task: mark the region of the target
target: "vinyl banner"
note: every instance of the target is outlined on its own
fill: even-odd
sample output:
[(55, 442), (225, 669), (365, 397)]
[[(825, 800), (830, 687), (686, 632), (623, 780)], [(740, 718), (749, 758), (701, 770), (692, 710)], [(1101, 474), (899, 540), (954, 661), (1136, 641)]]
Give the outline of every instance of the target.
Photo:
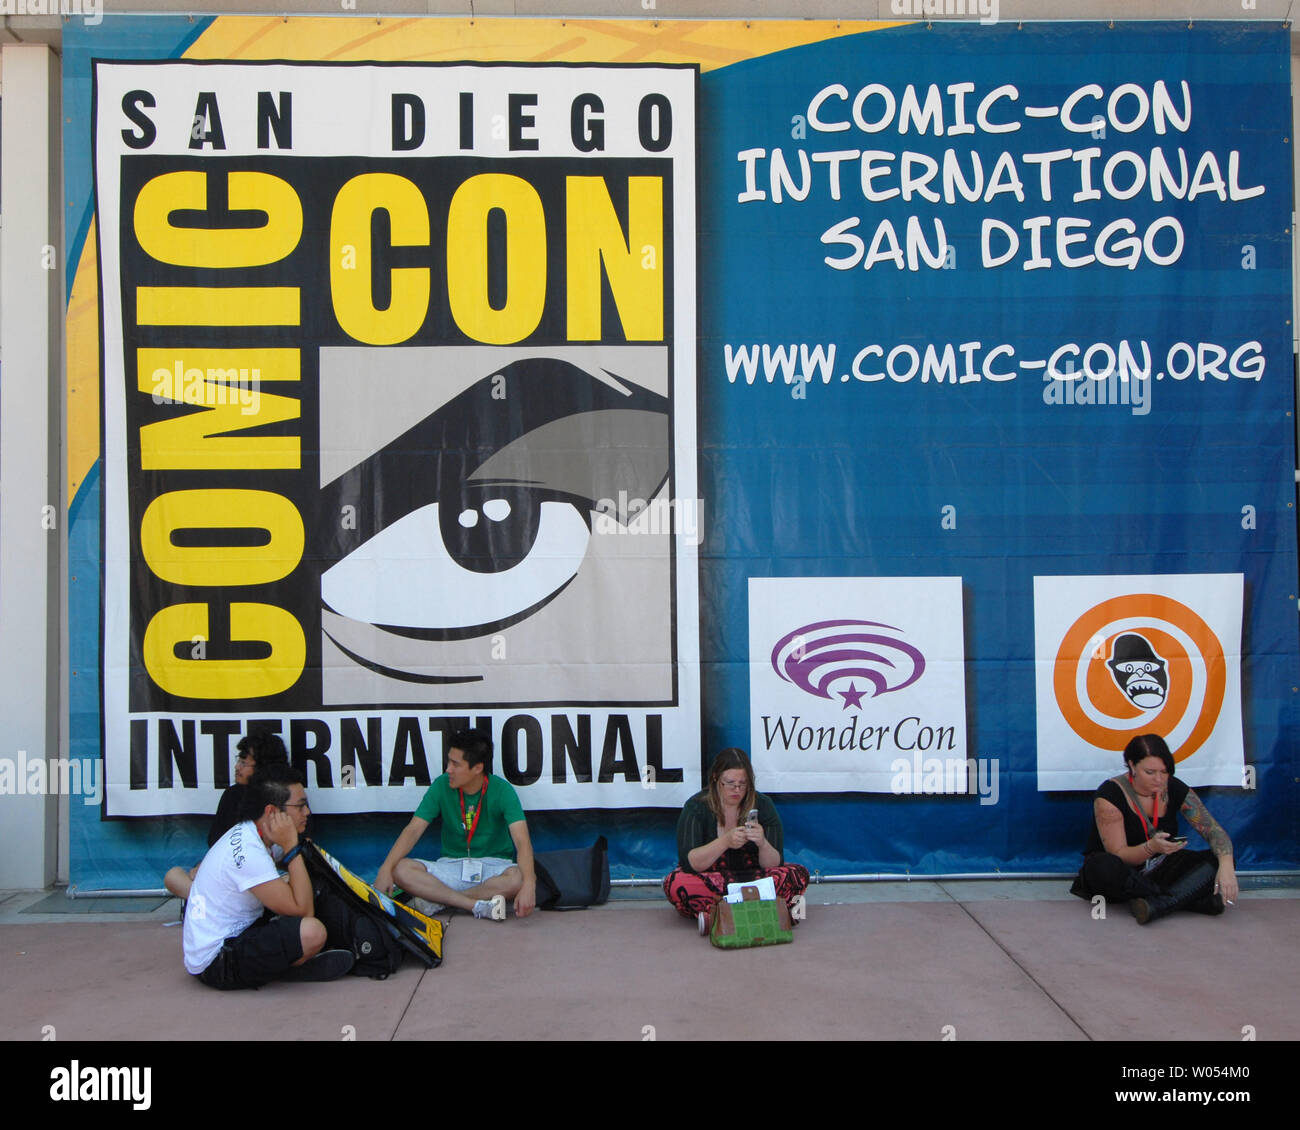
[[(809, 793), (905, 792), (919, 822), (926, 792), (968, 792), (982, 765), (1001, 776), (1002, 798), (1030, 789), (1088, 791), (1121, 768), (1126, 736), (1151, 730), (1170, 736), (1195, 783), (1243, 788), (1242, 600), (1258, 667), (1255, 755), (1268, 763), (1288, 747), (1276, 728), (1294, 658), (1294, 562), (1290, 297), (1290, 160), (1286, 61), (1264, 34), (1126, 29), (1118, 40), (1092, 25), (1041, 26), (918, 30), (830, 41), (735, 68), (710, 135), (702, 229), (727, 233), (727, 255), (702, 255), (703, 429), (723, 433), (702, 469), (728, 559), (706, 558), (706, 593), (728, 593), (727, 657), (737, 659), (719, 679), (745, 715), (760, 786)], [(1111, 672), (1150, 661), (1167, 664), (1167, 701), (1127, 696)], [(930, 685), (936, 655), (966, 660), (960, 676)], [(941, 621), (955, 637), (917, 637), (918, 615)], [(908, 762), (907, 788), (891, 787), (893, 759)], [(946, 842), (967, 824), (943, 809)]]
[[(1192, 782), (1224, 787), (1214, 803), (1240, 828), (1280, 803), (1249, 785), (1294, 760), (1296, 643), (1289, 70), (1284, 41), (1264, 28), (1064, 24), (958, 28), (936, 24), (837, 39), (752, 60), (705, 87), (701, 230), (725, 235), (701, 260), (701, 478), (712, 516), (703, 564), (704, 605), (718, 610), (719, 665), (705, 669), (717, 746), (749, 740), (761, 788), (809, 795), (783, 805), (783, 817), (862, 865), (942, 855), (941, 869), (1034, 858), (1045, 841), (1073, 854), (1085, 843), (1090, 810), (1081, 803), (1073, 827), (1058, 826), (1039, 790), (1087, 793), (1122, 769), (1122, 746), (1135, 732), (1163, 733)], [(1116, 683), (1149, 664), (1167, 674), (1167, 689)], [(954, 661), (941, 682), (932, 661)]]
[(616, 877), (662, 875), (674, 865), (676, 817), (721, 749), (743, 747), (782, 818), (786, 856), (824, 874), (1074, 871), (1092, 825), (1091, 791), (1123, 769), (1122, 748), (1134, 733), (1159, 732), (1236, 845), (1242, 870), (1296, 866), (1300, 743), (1290, 33), (1278, 23), (455, 18), (109, 17), (63, 33), (68, 253), (70, 752), (104, 760), (105, 804), (73, 806), (72, 863), (99, 883), (152, 886), (169, 865), (199, 859), (204, 824), (233, 771), (234, 742), (255, 723), (279, 731), (341, 858), (367, 877), (377, 868), (462, 725), (492, 731), (496, 771), (515, 785), (541, 848), (576, 847), (606, 835)]
[(211, 811), (228, 780), (232, 743), (254, 719), (270, 720), (311, 774), (315, 812), (411, 811), (440, 769), (449, 733), (473, 723), (492, 730), (499, 771), (520, 788), (530, 809), (678, 806), (698, 785), (698, 764), (682, 755), (698, 734), (694, 338), (694, 67), (112, 63), (95, 64), (95, 173), (103, 289), (104, 536), (103, 727), (109, 816)]

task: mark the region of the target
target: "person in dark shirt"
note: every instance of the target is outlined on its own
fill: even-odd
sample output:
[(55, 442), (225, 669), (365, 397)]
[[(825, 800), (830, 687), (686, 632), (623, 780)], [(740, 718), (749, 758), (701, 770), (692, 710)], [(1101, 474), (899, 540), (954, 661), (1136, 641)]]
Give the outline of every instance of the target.
[[(252, 730), (236, 744), (235, 782), (223, 792), (207, 836), (209, 848), (227, 831), (241, 820), (241, 810), (248, 783), (257, 768), (272, 764), (288, 762), (287, 752), (280, 736), (270, 731)], [(193, 868), (173, 867), (164, 876), (164, 885), (169, 892), (184, 901), (189, 898), (189, 891), (198, 868), (197, 863)]]
[[(1188, 785), (1174, 776), (1174, 760), (1164, 739), (1157, 734), (1134, 736), (1124, 751), (1127, 772), (1103, 782), (1093, 796), (1094, 819), (1082, 867), (1070, 891), (1088, 900), (1101, 896), (1107, 901), (1128, 902), (1137, 921), (1143, 925), (1180, 909), (1217, 916), (1236, 901), (1238, 890), (1231, 840)], [(1178, 815), (1182, 814), (1210, 846), (1210, 851), (1189, 850), (1179, 832)]]
[(698, 921), (701, 934), (706, 933), (712, 908), (727, 892), (727, 884), (772, 877), (778, 897), (792, 903), (805, 890), (811, 876), (803, 866), (784, 862), (783, 828), (775, 806), (769, 798), (756, 791), (753, 769), (747, 754), (737, 747), (720, 751), (710, 767), (708, 788), (688, 800), (676, 826), (680, 866), (663, 880), (664, 893), (681, 915)]

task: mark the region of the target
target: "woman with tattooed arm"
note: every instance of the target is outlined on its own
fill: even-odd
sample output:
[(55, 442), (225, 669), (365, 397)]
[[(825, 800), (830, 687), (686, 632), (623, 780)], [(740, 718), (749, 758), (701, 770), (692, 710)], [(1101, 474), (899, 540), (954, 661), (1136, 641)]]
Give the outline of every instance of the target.
[[(1128, 901), (1135, 917), (1142, 926), (1179, 909), (1217, 916), (1236, 901), (1238, 890), (1231, 840), (1187, 784), (1173, 775), (1174, 762), (1165, 740), (1154, 733), (1134, 737), (1123, 752), (1128, 771), (1103, 783), (1094, 794), (1094, 821), (1082, 868), (1070, 891), (1088, 900), (1099, 894), (1109, 901)], [(1210, 851), (1189, 851), (1177, 825), (1179, 814), (1208, 842)]]

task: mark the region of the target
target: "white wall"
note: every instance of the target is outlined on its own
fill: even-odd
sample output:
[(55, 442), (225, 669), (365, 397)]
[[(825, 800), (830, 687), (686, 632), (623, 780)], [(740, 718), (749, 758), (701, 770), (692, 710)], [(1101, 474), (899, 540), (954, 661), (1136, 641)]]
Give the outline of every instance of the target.
[[(4, 235), (0, 251), (0, 445), (0, 757), (15, 761), (58, 756), (65, 729), (60, 663), (63, 653), (64, 533), (66, 502), (62, 495), (62, 294), (59, 261), (60, 131), (58, 58), (47, 46), (4, 45), (0, 175)], [(0, 888), (42, 888), (56, 877), (58, 799), (47, 795), (0, 795)], [(27, 785), (25, 772), (14, 783)]]

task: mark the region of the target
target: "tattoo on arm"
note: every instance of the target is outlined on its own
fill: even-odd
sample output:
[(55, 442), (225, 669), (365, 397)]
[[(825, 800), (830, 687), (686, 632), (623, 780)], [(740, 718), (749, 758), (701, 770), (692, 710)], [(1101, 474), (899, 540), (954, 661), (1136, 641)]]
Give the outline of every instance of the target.
[(1118, 855), (1127, 848), (1123, 815), (1114, 805), (1099, 796), (1094, 801), (1094, 814), (1099, 836), (1106, 851)]
[(1232, 856), (1233, 849), (1230, 839), (1224, 830), (1211, 815), (1194, 791), (1189, 789), (1181, 811), (1191, 825), (1208, 843), (1216, 856)]

